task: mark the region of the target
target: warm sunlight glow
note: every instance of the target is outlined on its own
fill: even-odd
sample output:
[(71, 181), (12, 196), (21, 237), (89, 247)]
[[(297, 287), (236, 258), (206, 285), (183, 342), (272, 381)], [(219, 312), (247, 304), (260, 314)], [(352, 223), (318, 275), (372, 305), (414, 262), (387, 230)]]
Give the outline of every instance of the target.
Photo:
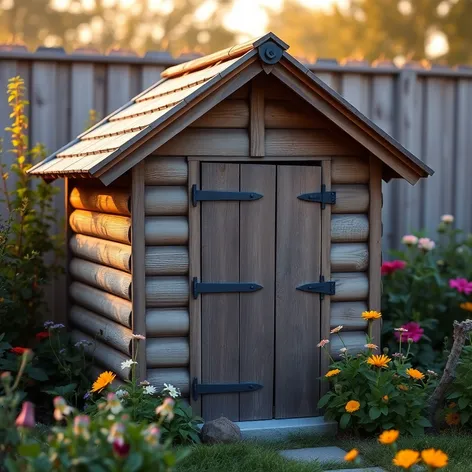
[(433, 59), (441, 56), (445, 54), (449, 51), (449, 46), (447, 36), (443, 33), (439, 31), (435, 31), (430, 34), (427, 40), (425, 48), (426, 54), (429, 58)]

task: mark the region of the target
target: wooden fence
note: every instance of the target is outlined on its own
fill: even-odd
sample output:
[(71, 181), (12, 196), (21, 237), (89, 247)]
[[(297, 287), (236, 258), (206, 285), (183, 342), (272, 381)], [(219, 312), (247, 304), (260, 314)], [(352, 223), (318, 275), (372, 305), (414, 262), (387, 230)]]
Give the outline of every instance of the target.
[[(472, 232), (472, 69), (466, 68), (453, 69), (438, 67), (424, 68), (412, 63), (400, 69), (389, 63), (380, 63), (374, 66), (360, 62), (348, 62), (342, 65), (330, 60), (321, 60), (309, 66), (324, 81), (436, 171), (435, 175), (413, 187), (404, 182), (396, 181), (384, 186), (383, 222), (384, 226), (384, 250), (397, 247), (402, 234), (425, 227), (433, 238), (441, 215), (447, 213), (455, 214), (457, 226)], [(9, 111), (5, 92), (8, 79), (16, 75), (24, 77), (28, 89), (30, 128), (30, 143), (42, 142), (51, 151), (56, 150), (85, 129), (90, 109), (96, 110), (100, 118), (113, 111), (142, 90), (158, 80), (161, 71), (168, 66), (188, 59), (188, 57), (174, 58), (165, 53), (149, 53), (142, 57), (116, 53), (105, 56), (81, 53), (66, 54), (62, 50), (41, 48), (33, 54), (23, 49), (6, 51), (0, 47), (0, 138), (6, 134), (2, 131), (9, 122)], [(57, 320), (62, 318), (64, 289), (62, 280), (52, 289), (52, 311)], [(63, 208), (63, 195), (57, 195), (57, 208)]]

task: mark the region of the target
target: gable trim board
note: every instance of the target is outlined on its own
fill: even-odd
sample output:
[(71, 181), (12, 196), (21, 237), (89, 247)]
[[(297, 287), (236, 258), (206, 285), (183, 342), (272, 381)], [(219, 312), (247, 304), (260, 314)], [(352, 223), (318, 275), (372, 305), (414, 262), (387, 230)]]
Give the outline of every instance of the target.
[[(109, 184), (237, 90), (262, 72), (271, 73), (338, 127), (358, 142), (383, 163), (383, 178), (388, 181), (392, 177), (402, 177), (412, 184), (416, 183), (420, 178), (432, 175), (433, 171), (326, 85), (304, 66), (285, 51), (288, 46), (271, 33), (258, 39), (187, 63), (172, 67), (162, 73), (163, 80), (148, 89), (54, 154), (32, 168), (30, 172), (52, 180), (60, 176), (78, 175), (99, 178), (105, 185)], [(98, 139), (86, 139), (89, 134), (117, 120), (117, 115), (130, 107), (153, 99), (165, 97), (162, 108), (151, 109), (149, 119), (141, 120), (148, 112), (137, 107), (138, 115), (126, 116), (132, 122), (126, 131), (102, 136)], [(281, 58), (267, 70), (262, 45), (279, 48)], [(78, 154), (67, 154), (67, 150), (76, 145)], [(164, 87), (176, 80), (181, 88)], [(176, 102), (172, 103), (172, 97), (165, 98), (174, 93)], [(147, 96), (154, 89), (157, 95)], [(153, 113), (158, 116), (152, 121)], [(141, 118), (134, 122), (134, 116)], [(124, 134), (131, 136), (126, 140)]]

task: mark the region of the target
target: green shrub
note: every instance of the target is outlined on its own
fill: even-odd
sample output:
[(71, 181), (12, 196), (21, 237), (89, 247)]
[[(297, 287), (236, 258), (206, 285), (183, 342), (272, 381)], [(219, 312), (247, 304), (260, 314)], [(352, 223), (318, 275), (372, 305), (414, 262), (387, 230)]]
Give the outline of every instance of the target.
[[(366, 337), (365, 351), (352, 355), (342, 341), (341, 326), (332, 330), (332, 335), (339, 336), (344, 346), (339, 354), (340, 360), (334, 361), (329, 353), (332, 363), (329, 370), (324, 377), (332, 382), (331, 390), (320, 399), (318, 407), (325, 408), (325, 418), (339, 422), (341, 428), (352, 430), (357, 433), (371, 433), (394, 428), (404, 433), (415, 435), (423, 433), (424, 428), (432, 425), (424, 415), (428, 399), (434, 387), (436, 374), (432, 372), (424, 373), (412, 368), (410, 350), (411, 342), (407, 343), (406, 354), (402, 354), (401, 341), (397, 351), (390, 355), (386, 349), (382, 355), (374, 354), (378, 347), (373, 344), (370, 337), (372, 321), (381, 317), (378, 312), (364, 312), (361, 316), (369, 322), (369, 333)], [(328, 340), (322, 340), (319, 346), (327, 350)]]
[[(23, 79), (16, 77), (9, 80), (8, 89), (8, 101), (12, 111), (11, 115), (12, 123), (7, 129), (11, 138), (11, 152), (14, 156), (14, 161), (8, 169), (5, 163), (5, 151), (0, 147), (0, 171), (1, 177), (0, 200), (7, 214), (6, 222), (0, 224), (0, 332), (7, 333), (8, 340), (15, 343), (25, 343), (30, 335), (38, 326), (44, 314), (44, 286), (61, 272), (60, 259), (62, 253), (63, 241), (61, 237), (53, 233), (58, 223), (57, 213), (53, 205), (53, 197), (59, 190), (41, 180), (33, 182), (33, 178), (27, 173), (35, 161), (45, 157), (45, 149), (39, 144), (30, 149), (27, 136), (28, 120), (26, 113), (25, 87)], [(15, 185), (10, 185), (10, 175), (15, 175)]]

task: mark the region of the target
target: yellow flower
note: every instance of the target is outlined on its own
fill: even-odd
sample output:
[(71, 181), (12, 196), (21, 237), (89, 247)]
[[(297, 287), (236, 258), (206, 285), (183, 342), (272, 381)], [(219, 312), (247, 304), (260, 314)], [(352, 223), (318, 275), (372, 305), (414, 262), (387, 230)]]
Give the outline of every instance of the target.
[(388, 356), (381, 354), (383, 355), (372, 355), (367, 359), (367, 363), (375, 367), (383, 368), (387, 368), (388, 364), (391, 360), (391, 358), (387, 357)]
[(422, 459), (425, 464), (433, 469), (433, 470), (447, 466), (448, 462), (448, 455), (442, 451), (431, 448), (432, 449), (423, 450), (421, 454)]
[(116, 376), (113, 372), (109, 371), (104, 371), (106, 372), (101, 373), (93, 384), (91, 391), (93, 393), (102, 391), (107, 386), (112, 383)]
[(360, 452), (356, 449), (353, 449), (347, 453), (344, 457), (344, 460), (350, 462), (354, 461), (357, 457), (359, 453)]
[(389, 399), (388, 395), (384, 395), (382, 398), (382, 399), (384, 402), (388, 402), (389, 400)]
[(409, 469), (418, 462), (420, 454), (416, 451), (407, 449), (405, 450), (400, 450), (396, 455), (393, 460), (393, 464), (397, 466), (405, 469)]
[(381, 444), (385, 445), (389, 445), (395, 443), (399, 436), (399, 431), (397, 430), (389, 430), (387, 431), (383, 431), (380, 435), (378, 439)]
[(381, 313), (376, 311), (364, 311), (361, 316), (362, 316), (363, 319), (367, 320), (371, 320), (378, 319), (382, 317)]
[(341, 371), (340, 369), (335, 369), (328, 371), (325, 375), (325, 377), (329, 378), (330, 377), (338, 375)]
[(445, 418), (446, 423), (450, 426), (455, 426), (460, 424), (460, 417), (459, 413), (458, 413), (450, 412), (452, 413), (448, 413)]
[(465, 302), (460, 304), (460, 308), (466, 311), (472, 312), (472, 302)]
[(422, 374), (419, 370), (411, 368), (410, 368), (406, 370), (406, 373), (412, 378), (416, 380), (419, 380), (424, 379), (424, 374)]
[(348, 413), (352, 413), (358, 411), (360, 408), (360, 404), (359, 402), (355, 400), (351, 400), (346, 404), (345, 409)]
[(409, 389), (406, 385), (400, 384), (398, 387), (398, 389), (404, 391), (408, 391)]

